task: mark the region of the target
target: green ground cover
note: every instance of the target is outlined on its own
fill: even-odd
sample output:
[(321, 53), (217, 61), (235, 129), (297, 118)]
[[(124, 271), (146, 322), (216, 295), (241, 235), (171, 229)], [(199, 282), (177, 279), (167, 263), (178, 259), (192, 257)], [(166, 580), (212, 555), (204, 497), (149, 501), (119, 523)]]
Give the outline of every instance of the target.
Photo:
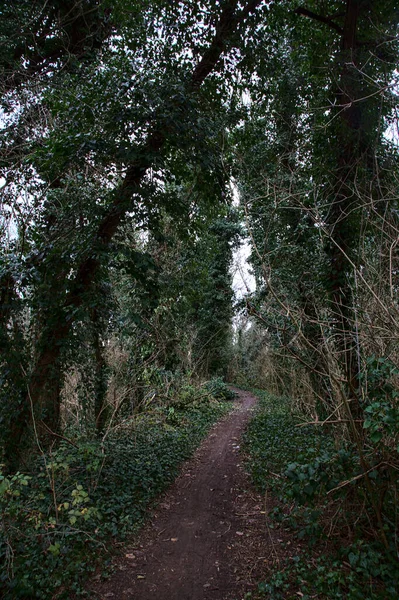
[[(0, 541), (0, 595), (6, 600), (21, 598), (68, 598), (73, 594), (85, 594), (82, 585), (87, 577), (101, 563), (103, 572), (107, 570), (115, 543), (123, 540), (140, 526), (149, 507), (163, 490), (174, 480), (183, 461), (189, 457), (214, 423), (231, 408), (220, 382), (200, 388), (187, 386), (172, 403), (154, 408), (137, 416), (104, 441), (78, 438), (72, 440), (73, 444), (63, 441), (50, 453), (40, 457), (30, 472), (4, 476), (0, 480), (0, 512), (1, 518)], [(218, 401), (208, 390), (218, 396)]]
[[(344, 600), (392, 600), (399, 597), (399, 568), (394, 553), (395, 536), (388, 537), (391, 547), (388, 553), (375, 538), (371, 529), (373, 516), (365, 501), (365, 492), (360, 483), (360, 466), (354, 447), (341, 443), (338, 448), (336, 441), (322, 427), (300, 426), (301, 416), (292, 413), (290, 400), (257, 391), (260, 400), (257, 412), (246, 432), (244, 446), (247, 458), (247, 466), (257, 489), (263, 493), (268, 489), (279, 502), (271, 514), (271, 526), (280, 526), (301, 538), (301, 549), (293, 553), (287, 548), (287, 557), (275, 573), (259, 584), (258, 593), (247, 597), (275, 600), (303, 599)], [(389, 524), (384, 526), (389, 534)]]

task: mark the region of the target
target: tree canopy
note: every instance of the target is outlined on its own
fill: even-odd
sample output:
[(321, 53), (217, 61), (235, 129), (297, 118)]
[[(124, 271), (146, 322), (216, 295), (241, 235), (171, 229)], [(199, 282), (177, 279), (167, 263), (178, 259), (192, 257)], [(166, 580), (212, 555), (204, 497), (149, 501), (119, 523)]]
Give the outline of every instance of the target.
[[(397, 342), (399, 331), (397, 267), (398, 214), (397, 73), (399, 11), (395, 0), (308, 0), (213, 0), (206, 2), (163, 0), (61, 0), (2, 1), (0, 5), (0, 119), (1, 233), (0, 284), (0, 383), (1, 460), (10, 472), (29, 462), (29, 450), (37, 446), (44, 451), (64, 436), (72, 412), (90, 435), (102, 435), (115, 415), (139, 410), (154, 390), (185, 374), (192, 378), (226, 376), (298, 396), (313, 420), (334, 421), (337, 440), (345, 438), (355, 445), (383, 545), (389, 545), (383, 520), (383, 499), (368, 476), (377, 463), (384, 473), (398, 469)], [(236, 306), (232, 285), (232, 256), (243, 238), (248, 238), (256, 287)], [(244, 316), (242, 328), (231, 323), (235, 310)]]

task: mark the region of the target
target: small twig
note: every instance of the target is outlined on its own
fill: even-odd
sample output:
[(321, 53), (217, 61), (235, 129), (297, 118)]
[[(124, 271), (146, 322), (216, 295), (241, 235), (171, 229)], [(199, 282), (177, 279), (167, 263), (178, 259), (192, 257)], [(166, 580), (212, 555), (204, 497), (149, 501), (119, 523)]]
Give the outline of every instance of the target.
[(63, 440), (67, 442), (71, 445), (76, 448), (78, 448), (78, 446), (68, 438), (62, 435), (55, 432), (49, 428), (47, 424), (42, 421), (40, 423), (47, 431), (51, 435), (58, 438)]
[(340, 483), (339, 485), (332, 489), (327, 492), (327, 494), (330, 494), (350, 484), (351, 483), (360, 479), (367, 476), (367, 475), (385, 463), (382, 462), (377, 465), (372, 467), (366, 471), (350, 479)]
[(322, 426), (330, 424), (344, 423), (353, 422), (351, 421), (358, 423), (363, 423), (363, 419), (355, 419), (351, 420), (347, 419), (336, 419), (336, 420), (314, 421), (297, 424), (296, 427), (302, 427), (310, 425), (318, 425)]
[(229, 527), (220, 535), (222, 536), (229, 532), (231, 528), (231, 524), (230, 522)]

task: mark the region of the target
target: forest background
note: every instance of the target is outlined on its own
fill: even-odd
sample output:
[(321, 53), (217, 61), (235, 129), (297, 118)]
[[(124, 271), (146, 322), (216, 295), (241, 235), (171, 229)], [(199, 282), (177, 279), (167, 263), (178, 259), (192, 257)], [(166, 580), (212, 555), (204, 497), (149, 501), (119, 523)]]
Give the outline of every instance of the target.
[[(98, 517), (84, 485), (66, 489), (73, 500), (60, 503), (59, 478), (65, 482), (72, 465), (67, 449), (97, 472), (106, 459), (105, 441), (119, 447), (139, 415), (173, 422), (179, 409), (206, 396), (228, 395), (220, 378), (291, 397), (293, 407), (334, 441), (335, 454), (316, 472), (291, 469), (291, 478), (308, 486), (308, 500), (336, 489), (346, 512), (362, 510), (369, 536), (379, 543), (391, 562), (397, 560), (398, 380), (398, 152), (397, 73), (399, 8), (393, 0), (226, 1), (42, 0), (14, 2), (3, 0), (0, 5), (1, 190), (0, 337), (0, 441), (3, 473), (0, 485), (4, 526), (1, 547), (8, 566), (2, 582), (16, 581), (21, 598), (30, 584), (15, 577), (17, 546), (28, 542), (15, 533), (19, 499), (27, 487), (41, 495), (40, 472), (53, 497), (53, 512), (24, 507), (34, 529), (28, 545), (41, 533), (41, 550), (58, 562), (63, 544), (49, 533)], [(244, 240), (249, 240), (255, 288), (236, 303), (232, 289), (232, 257)], [(340, 479), (321, 477), (339, 463)]]

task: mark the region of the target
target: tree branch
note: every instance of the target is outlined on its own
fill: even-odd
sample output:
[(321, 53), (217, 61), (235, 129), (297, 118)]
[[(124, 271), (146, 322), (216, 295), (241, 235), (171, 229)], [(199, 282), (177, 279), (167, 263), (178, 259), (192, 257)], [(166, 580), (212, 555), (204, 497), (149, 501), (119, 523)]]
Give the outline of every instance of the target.
[(238, 25), (244, 21), (251, 13), (253, 13), (263, 0), (250, 0), (240, 12), (236, 12), (238, 0), (230, 0), (226, 3), (216, 28), (216, 32), (212, 43), (193, 72), (191, 83), (193, 88), (199, 87), (207, 76), (214, 70), (222, 54), (225, 49), (227, 40), (236, 29)]
[(332, 21), (332, 17), (326, 17), (317, 14), (309, 10), (304, 7), (298, 7), (294, 12), (299, 15), (312, 19), (327, 25), (342, 35), (343, 29), (339, 25)]

